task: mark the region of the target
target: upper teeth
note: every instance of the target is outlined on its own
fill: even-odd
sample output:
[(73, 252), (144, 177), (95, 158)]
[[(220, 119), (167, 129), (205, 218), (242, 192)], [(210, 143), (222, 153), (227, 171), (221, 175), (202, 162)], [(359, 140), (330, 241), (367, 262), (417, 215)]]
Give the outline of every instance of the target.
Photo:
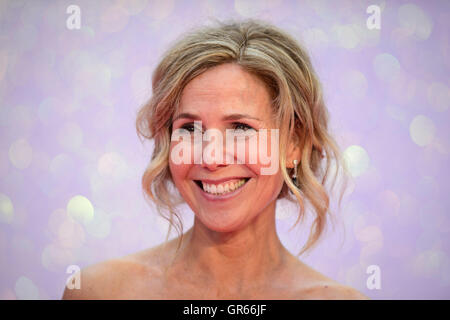
[(218, 184), (210, 184), (203, 182), (202, 181), (203, 186), (203, 190), (206, 192), (214, 194), (223, 194), (229, 192), (231, 192), (237, 189), (243, 185), (246, 181), (245, 179), (241, 179), (241, 180), (228, 181), (224, 183)]

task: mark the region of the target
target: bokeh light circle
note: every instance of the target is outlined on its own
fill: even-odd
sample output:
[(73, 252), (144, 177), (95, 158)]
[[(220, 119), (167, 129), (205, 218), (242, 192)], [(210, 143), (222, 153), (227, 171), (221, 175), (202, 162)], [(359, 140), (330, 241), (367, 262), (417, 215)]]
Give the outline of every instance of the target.
[(10, 198), (6, 195), (2, 193), (0, 193), (0, 222), (7, 223), (9, 223), (8, 224), (12, 222), (14, 217), (14, 207), (12, 202)]
[(111, 228), (111, 220), (109, 215), (102, 210), (96, 210), (94, 217), (90, 222), (86, 224), (86, 231), (91, 235), (97, 238), (105, 238), (110, 234)]
[(17, 298), (23, 300), (35, 300), (39, 299), (39, 290), (32, 280), (27, 277), (23, 276), (22, 276), (17, 279), (17, 280), (15, 284), (15, 293)]
[(31, 163), (33, 153), (32, 148), (26, 139), (21, 139), (14, 141), (11, 145), (9, 149), (9, 158), (11, 162), (16, 168), (20, 169), (24, 169), (28, 168)]
[(398, 20), (401, 27), (407, 34), (413, 36), (417, 39), (422, 40), (429, 38), (433, 28), (433, 24), (431, 19), (428, 16), (421, 8), (414, 4), (406, 4), (399, 7), (398, 12)]
[(397, 58), (392, 55), (388, 53), (378, 54), (374, 59), (373, 64), (374, 71), (376, 75), (379, 79), (387, 82), (391, 82), (398, 74), (401, 70), (400, 64)]
[(436, 128), (433, 121), (429, 118), (423, 115), (417, 115), (411, 122), (409, 128), (410, 135), (413, 142), (420, 146), (426, 146), (430, 144), (433, 140), (436, 132)]
[(344, 159), (350, 172), (353, 177), (357, 177), (361, 175), (369, 168), (370, 164), (370, 159), (368, 154), (366, 150), (362, 147), (358, 145), (353, 145), (347, 148), (346, 148), (343, 154), (344, 155)]
[(69, 201), (67, 205), (67, 212), (69, 216), (82, 223), (86, 224), (91, 221), (94, 217), (94, 208), (90, 201), (85, 197), (81, 195), (73, 196)]
[(440, 82), (433, 82), (428, 86), (427, 91), (427, 97), (429, 102), (431, 106), (435, 111), (442, 112), (446, 111), (448, 109), (450, 102), (450, 91), (448, 87), (444, 84)]

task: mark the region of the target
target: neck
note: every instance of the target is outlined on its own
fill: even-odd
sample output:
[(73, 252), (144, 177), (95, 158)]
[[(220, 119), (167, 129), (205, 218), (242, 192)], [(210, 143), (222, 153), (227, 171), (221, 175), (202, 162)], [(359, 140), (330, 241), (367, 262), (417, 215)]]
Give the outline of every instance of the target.
[(287, 262), (288, 253), (281, 243), (276, 233), (275, 220), (275, 200), (249, 224), (244, 228), (231, 232), (216, 232), (209, 229), (196, 219), (193, 227), (185, 234), (185, 244), (180, 248), (181, 252), (175, 260), (177, 265), (182, 265), (184, 270), (192, 274), (195, 279), (199, 278), (207, 284), (222, 288), (228, 288), (255, 287), (267, 282)]

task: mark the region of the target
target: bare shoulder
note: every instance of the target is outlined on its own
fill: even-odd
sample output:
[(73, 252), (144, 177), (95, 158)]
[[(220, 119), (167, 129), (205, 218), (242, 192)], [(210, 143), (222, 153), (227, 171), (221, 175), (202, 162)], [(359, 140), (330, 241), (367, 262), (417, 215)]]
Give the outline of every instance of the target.
[(296, 296), (298, 299), (321, 300), (367, 300), (369, 298), (357, 290), (349, 286), (341, 284), (317, 271), (303, 263), (301, 274), (298, 276), (298, 284), (296, 292)]
[(145, 296), (145, 292), (150, 291), (145, 288), (152, 284), (152, 280), (156, 279), (160, 276), (160, 272), (156, 265), (154, 256), (158, 248), (151, 248), (120, 258), (104, 261), (84, 268), (72, 277), (80, 279), (80, 289), (73, 289), (65, 288), (62, 299), (76, 299), (81, 300), (104, 299), (126, 299), (130, 298), (135, 299)]
[(343, 285), (338, 283), (334, 282), (326, 282), (318, 284), (308, 290), (308, 294), (307, 299), (320, 300), (368, 300), (369, 298), (357, 290), (349, 286)]

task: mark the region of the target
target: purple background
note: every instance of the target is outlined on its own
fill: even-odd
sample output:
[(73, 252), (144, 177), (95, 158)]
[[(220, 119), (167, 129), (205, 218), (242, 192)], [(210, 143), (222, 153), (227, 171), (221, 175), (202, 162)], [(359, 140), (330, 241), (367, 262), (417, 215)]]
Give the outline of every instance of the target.
[[(151, 93), (150, 80), (151, 72), (169, 43), (189, 27), (211, 22), (210, 18), (255, 17), (265, 19), (288, 31), (307, 47), (323, 85), (333, 133), (344, 151), (354, 178), (337, 219), (341, 222), (327, 233), (318, 247), (302, 260), (339, 282), (355, 287), (373, 299), (450, 298), (449, 190), (449, 86), (450, 48), (448, 35), (450, 16), (449, 1), (256, 1), (76, 1), (0, 1), (0, 299), (59, 299), (63, 291), (69, 265), (84, 266), (154, 246), (164, 240), (167, 225), (144, 200), (140, 185), (140, 179), (152, 151), (152, 143), (140, 144), (134, 129), (136, 111)], [(307, 225), (287, 232), (295, 219), (295, 208), (281, 201), (277, 211), (277, 227), (283, 243), (293, 252), (298, 252), (307, 236)], [(368, 30), (366, 8), (373, 3), (381, 7), (381, 30)], [(68, 30), (66, 9), (71, 3), (81, 7), (81, 30)], [(366, 286), (368, 265), (378, 265), (381, 271), (381, 289), (369, 290)], [(185, 207), (185, 226), (191, 226), (193, 213)]]

